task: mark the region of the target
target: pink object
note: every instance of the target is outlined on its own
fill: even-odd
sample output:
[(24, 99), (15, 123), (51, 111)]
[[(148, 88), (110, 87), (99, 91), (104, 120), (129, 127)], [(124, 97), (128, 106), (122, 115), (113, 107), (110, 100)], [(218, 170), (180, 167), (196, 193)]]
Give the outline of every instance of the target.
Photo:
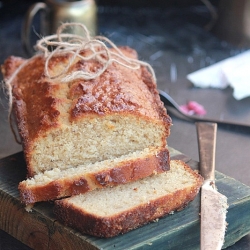
[(203, 106), (198, 103), (194, 101), (189, 101), (186, 105), (182, 105), (180, 106), (181, 110), (187, 114), (192, 115), (194, 114), (201, 115), (201, 116), (206, 114), (207, 113)]

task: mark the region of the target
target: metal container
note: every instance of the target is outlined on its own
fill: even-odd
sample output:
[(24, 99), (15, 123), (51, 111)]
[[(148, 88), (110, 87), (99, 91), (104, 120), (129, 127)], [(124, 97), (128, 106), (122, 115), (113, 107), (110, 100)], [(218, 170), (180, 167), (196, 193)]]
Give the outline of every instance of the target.
[(250, 47), (250, 0), (221, 0), (218, 9), (218, 19), (215, 25), (214, 30), (215, 34), (222, 39), (228, 42), (241, 47)]
[[(36, 3), (31, 6), (27, 12), (24, 21), (22, 32), (22, 40), (24, 48), (30, 56), (34, 53), (34, 51), (31, 45), (30, 36), (30, 32), (33, 22), (35, 15), (39, 12), (41, 12), (40, 18), (41, 20), (40, 31), (42, 36), (50, 35), (56, 33), (58, 27), (63, 23), (68, 22), (83, 23), (88, 29), (92, 35), (97, 35), (97, 7), (95, 1), (96, 0), (65, 1), (67, 0), (46, 0), (45, 3), (41, 2)], [(78, 34), (81, 30), (68, 30), (66, 31)]]

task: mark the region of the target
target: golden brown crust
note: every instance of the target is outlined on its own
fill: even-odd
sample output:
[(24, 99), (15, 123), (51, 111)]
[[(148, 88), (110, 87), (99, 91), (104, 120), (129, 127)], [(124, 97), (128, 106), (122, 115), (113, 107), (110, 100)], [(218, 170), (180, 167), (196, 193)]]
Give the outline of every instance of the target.
[(141, 76), (143, 81), (147, 86), (150, 92), (153, 96), (154, 97), (154, 101), (153, 103), (155, 106), (155, 108), (159, 114), (159, 115), (164, 121), (166, 125), (166, 126), (170, 126), (172, 123), (172, 119), (167, 114), (166, 109), (163, 103), (160, 99), (159, 92), (158, 92), (156, 84), (153, 79), (152, 76), (145, 67), (142, 67), (142, 71)]
[(25, 181), (19, 184), (20, 197), (22, 202), (26, 204), (31, 204), (36, 202), (43, 201), (52, 200), (60, 198), (78, 194), (93, 190), (97, 188), (102, 188), (130, 182), (146, 177), (152, 174), (159, 173), (169, 170), (170, 161), (169, 152), (167, 149), (162, 149), (158, 154), (151, 157), (140, 158), (138, 159), (122, 162), (113, 168), (107, 170), (94, 173), (71, 178), (70, 176), (60, 179), (51, 182), (45, 185), (38, 185), (30, 187), (26, 185)]
[[(27, 121), (26, 128), (22, 127), (21, 132), (26, 129), (25, 134), (29, 133), (29, 139), (32, 140), (50, 128), (56, 126), (60, 112), (58, 107), (60, 103), (68, 100), (71, 104), (70, 119), (71, 121), (83, 116), (87, 113), (94, 113), (99, 115), (103, 115), (112, 112), (134, 112), (153, 119), (165, 121), (167, 130), (171, 124), (171, 120), (166, 113), (166, 111), (160, 99), (154, 82), (150, 73), (143, 67), (137, 70), (132, 70), (124, 67), (116, 63), (112, 63), (104, 73), (99, 77), (93, 80), (75, 80), (69, 83), (67, 87), (62, 83), (56, 81), (52, 82), (44, 76), (44, 69), (45, 59), (41, 56), (36, 56), (28, 61), (17, 58), (12, 56), (6, 60), (3, 66), (3, 71), (6, 78), (13, 74), (14, 69), (18, 67), (22, 62), (26, 64), (18, 74), (12, 83), (13, 87), (13, 94), (16, 101), (21, 100), (25, 103), (25, 107), (28, 112), (24, 113), (24, 107), (18, 111), (20, 120), (24, 116)], [(73, 65), (71, 70), (98, 67), (97, 62), (85, 62), (80, 60)], [(67, 62), (70, 57), (65, 55), (53, 57), (50, 66), (51, 69), (56, 68), (58, 62)], [(56, 98), (54, 94), (64, 88), (68, 88), (68, 95), (63, 98)], [(128, 48), (122, 48), (129, 56), (134, 56), (133, 50)]]
[(18, 67), (26, 61), (26, 59), (18, 57), (13, 56), (9, 56), (5, 61), (3, 65), (1, 65), (1, 71), (4, 76), (5, 79), (9, 79), (11, 76), (15, 71)]
[(66, 225), (77, 229), (84, 234), (89, 234), (94, 236), (107, 238), (122, 234), (166, 215), (174, 211), (183, 209), (189, 202), (193, 200), (199, 191), (201, 184), (202, 186), (203, 179), (200, 175), (192, 171), (186, 164), (182, 163), (187, 171), (192, 173), (196, 179), (196, 183), (190, 188), (176, 190), (176, 191), (151, 201), (146, 204), (144, 203), (127, 211), (108, 217), (99, 217), (80, 208), (76, 207), (65, 199), (56, 201), (56, 205), (54, 211), (58, 219)]
[(112, 169), (99, 173), (95, 174), (95, 179), (98, 184), (96, 185), (104, 187), (127, 183), (133, 181), (149, 176), (153, 173), (159, 173), (170, 170), (170, 161), (169, 152), (167, 149), (163, 149), (162, 151), (152, 157), (146, 157), (148, 158), (134, 160), (126, 161), (126, 163)]

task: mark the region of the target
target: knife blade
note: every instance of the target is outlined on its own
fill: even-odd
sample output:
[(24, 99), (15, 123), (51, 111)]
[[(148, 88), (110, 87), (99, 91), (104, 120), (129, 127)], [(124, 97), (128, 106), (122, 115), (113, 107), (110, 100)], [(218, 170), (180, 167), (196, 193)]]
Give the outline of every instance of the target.
[(200, 250), (214, 250), (221, 249), (223, 245), (224, 241), (227, 223), (226, 222), (226, 215), (228, 206), (227, 203), (227, 197), (220, 193), (218, 191), (215, 184), (215, 154), (216, 146), (217, 124), (213, 123), (197, 122), (196, 125), (198, 141), (199, 150), (200, 166), (200, 172), (204, 179), (204, 182), (201, 188), (201, 216), (200, 229), (201, 233), (200, 238)]

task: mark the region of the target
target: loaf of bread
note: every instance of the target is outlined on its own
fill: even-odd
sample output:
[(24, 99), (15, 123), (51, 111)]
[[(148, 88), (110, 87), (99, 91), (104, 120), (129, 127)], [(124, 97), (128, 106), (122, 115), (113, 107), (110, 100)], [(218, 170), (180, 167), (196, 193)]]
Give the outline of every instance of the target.
[(36, 175), (32, 178), (22, 181), (19, 186), (21, 201), (27, 205), (40, 201), (52, 200), (81, 193), (84, 193), (95, 189), (113, 186), (126, 183), (149, 176), (153, 173), (160, 173), (169, 170), (169, 161), (170, 163), (169, 153), (167, 149), (146, 148), (146, 149), (127, 154), (116, 158), (88, 164), (83, 164), (76, 167), (62, 170), (55, 168)]
[[(128, 168), (128, 177), (124, 182), (139, 179), (163, 170), (169, 169), (168, 153), (166, 149), (166, 139), (170, 133), (171, 119), (167, 114), (163, 104), (160, 100), (155, 81), (152, 75), (146, 67), (142, 65), (136, 69), (132, 69), (116, 62), (112, 61), (101, 75), (89, 80), (74, 77), (68, 81), (63, 81), (59, 78), (48, 77), (45, 73), (47, 58), (41, 53), (28, 60), (11, 56), (5, 62), (2, 68), (5, 80), (11, 79), (14, 111), (27, 165), (27, 176), (32, 179), (19, 185), (22, 200), (26, 203), (42, 200), (48, 200), (75, 193), (81, 190), (85, 192), (89, 188), (85, 185), (91, 185), (90, 190), (95, 186), (101, 185), (93, 175), (106, 176), (108, 171), (117, 177), (121, 167), (124, 174)], [(71, 65), (67, 73), (83, 70), (93, 71), (100, 66), (100, 62), (93, 60), (85, 61), (78, 57), (74, 58), (72, 53), (63, 52), (55, 54), (50, 60), (47, 66), (51, 75), (55, 75), (68, 65)], [(84, 166), (84, 174), (76, 176), (76, 182), (71, 178), (70, 185), (63, 187), (66, 183), (64, 174), (58, 179), (53, 179), (52, 183), (42, 184), (48, 175), (61, 171), (66, 174), (80, 165)], [(122, 47), (118, 50), (128, 58), (137, 59), (137, 53), (129, 47)], [(128, 157), (128, 164), (123, 163), (114, 164), (114, 160), (123, 156)], [(100, 166), (96, 172), (91, 169), (100, 161)], [(135, 152), (144, 155), (143, 157), (135, 155), (131, 159), (130, 154)], [(82, 182), (88, 183), (80, 185), (82, 189), (77, 185)], [(82, 51), (81, 56), (89, 52)], [(132, 178), (133, 171), (137, 172)], [(153, 159), (148, 159), (150, 154)], [(45, 188), (40, 189), (41, 185)]]
[(203, 182), (203, 178), (183, 162), (175, 160), (171, 160), (170, 171), (165, 172), (133, 182), (111, 188), (100, 189), (81, 195), (72, 196), (72, 197), (56, 201), (54, 211), (58, 219), (66, 225), (74, 228), (85, 234), (101, 237), (112, 237), (116, 235), (125, 233), (129, 231), (184, 207), (195, 198)]

